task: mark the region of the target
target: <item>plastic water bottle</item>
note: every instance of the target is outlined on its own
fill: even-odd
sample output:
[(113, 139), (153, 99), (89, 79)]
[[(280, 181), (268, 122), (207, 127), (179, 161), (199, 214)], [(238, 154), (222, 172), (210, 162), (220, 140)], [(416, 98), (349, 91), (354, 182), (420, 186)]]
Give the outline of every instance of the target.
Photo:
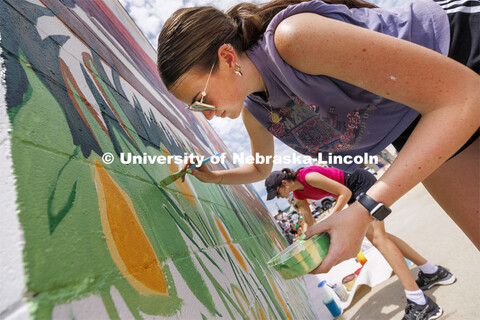
[(318, 284), (318, 289), (322, 290), (323, 302), (324, 304), (332, 315), (333, 317), (337, 317), (341, 314), (341, 310), (333, 298), (328, 292), (325, 286), (326, 286), (326, 281), (324, 280)]

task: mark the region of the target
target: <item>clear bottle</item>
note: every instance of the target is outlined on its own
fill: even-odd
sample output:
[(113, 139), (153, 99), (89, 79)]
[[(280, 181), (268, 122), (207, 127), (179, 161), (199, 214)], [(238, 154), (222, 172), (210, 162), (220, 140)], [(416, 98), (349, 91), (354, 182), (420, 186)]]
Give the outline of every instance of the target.
[(346, 302), (348, 299), (349, 295), (344, 285), (342, 284), (336, 284), (336, 283), (332, 285), (329, 285), (333, 290), (342, 302)]
[(341, 310), (333, 298), (327, 290), (326, 285), (326, 281), (324, 280), (318, 284), (318, 288), (323, 291), (322, 292), (321, 296), (323, 297), (322, 300), (324, 304), (332, 315), (334, 317), (336, 317), (340, 315), (342, 311)]

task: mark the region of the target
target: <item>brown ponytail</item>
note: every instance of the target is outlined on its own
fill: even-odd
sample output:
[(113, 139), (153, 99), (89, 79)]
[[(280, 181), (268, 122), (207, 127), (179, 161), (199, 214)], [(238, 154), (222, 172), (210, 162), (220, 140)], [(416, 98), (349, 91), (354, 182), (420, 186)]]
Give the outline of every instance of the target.
[[(304, 2), (309, 0), (275, 0), (260, 6), (250, 3), (241, 3), (234, 6), (225, 13), (213, 7), (203, 7), (183, 8), (178, 10), (166, 21), (158, 38), (157, 63), (158, 71), (167, 89), (171, 90), (177, 80), (195, 65), (202, 71), (207, 72), (218, 59), (217, 50), (223, 44), (230, 43), (237, 52), (244, 52), (258, 41), (275, 15), (288, 6)], [(329, 4), (343, 4), (350, 8), (375, 8), (376, 6), (362, 0), (322, 0)]]
[(283, 180), (291, 181), (295, 181), (297, 177), (299, 170), (300, 170), (304, 168), (301, 168), (296, 171), (294, 171), (288, 168), (284, 168), (280, 171), (284, 173), (285, 173), (285, 178)]
[[(265, 4), (261, 7), (250, 3), (239, 3), (226, 12), (236, 23), (239, 28), (238, 30), (242, 40), (242, 51), (246, 50), (258, 41), (265, 31), (273, 17), (282, 10), (289, 6), (305, 2), (311, 0), (275, 0)], [(330, 4), (343, 4), (350, 8), (376, 8), (377, 6), (361, 0), (323, 0), (323, 2)]]

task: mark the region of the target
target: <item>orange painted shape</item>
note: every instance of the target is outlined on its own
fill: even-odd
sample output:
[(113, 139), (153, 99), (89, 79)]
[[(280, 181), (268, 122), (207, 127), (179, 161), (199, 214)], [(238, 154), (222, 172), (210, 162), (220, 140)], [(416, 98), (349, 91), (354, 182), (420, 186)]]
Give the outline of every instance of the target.
[(288, 310), (286, 305), (273, 282), (270, 277), (269, 275), (268, 277), (269, 281), (274, 291), (275, 295), (277, 299), (280, 303), (282, 307), (285, 312), (288, 319), (291, 320), (293, 319), (292, 316)]
[(270, 232), (272, 231), (268, 228), (268, 225), (267, 227), (269, 231), (268, 233), (263, 226), (260, 225), (267, 236), (272, 244), (278, 248), (279, 246), (280, 245), (276, 242), (274, 240), (270, 235), (270, 234), (274, 235)]
[(231, 242), (231, 240), (225, 228), (218, 218), (215, 215), (214, 218), (219, 229), (225, 239), (231, 250), (236, 259), (239, 263), (246, 273), (247, 271), (247, 267), (245, 262), (239, 251), (235, 248)]
[(134, 288), (140, 293), (146, 295), (168, 295), (166, 283), (159, 261), (150, 242), (145, 234), (136, 214), (133, 204), (129, 197), (111, 177), (98, 160), (95, 165), (95, 179), (102, 226), (103, 231), (105, 235), (108, 248), (115, 263), (123, 275)]

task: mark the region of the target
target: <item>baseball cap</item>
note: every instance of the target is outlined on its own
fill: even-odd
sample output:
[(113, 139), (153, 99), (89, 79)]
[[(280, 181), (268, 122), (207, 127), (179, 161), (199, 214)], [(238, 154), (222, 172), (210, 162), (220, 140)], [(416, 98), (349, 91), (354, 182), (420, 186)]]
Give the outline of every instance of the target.
[(267, 200), (271, 200), (275, 198), (276, 196), (278, 187), (282, 184), (282, 180), (286, 180), (286, 173), (279, 171), (273, 171), (270, 175), (265, 181), (265, 185), (267, 192)]

